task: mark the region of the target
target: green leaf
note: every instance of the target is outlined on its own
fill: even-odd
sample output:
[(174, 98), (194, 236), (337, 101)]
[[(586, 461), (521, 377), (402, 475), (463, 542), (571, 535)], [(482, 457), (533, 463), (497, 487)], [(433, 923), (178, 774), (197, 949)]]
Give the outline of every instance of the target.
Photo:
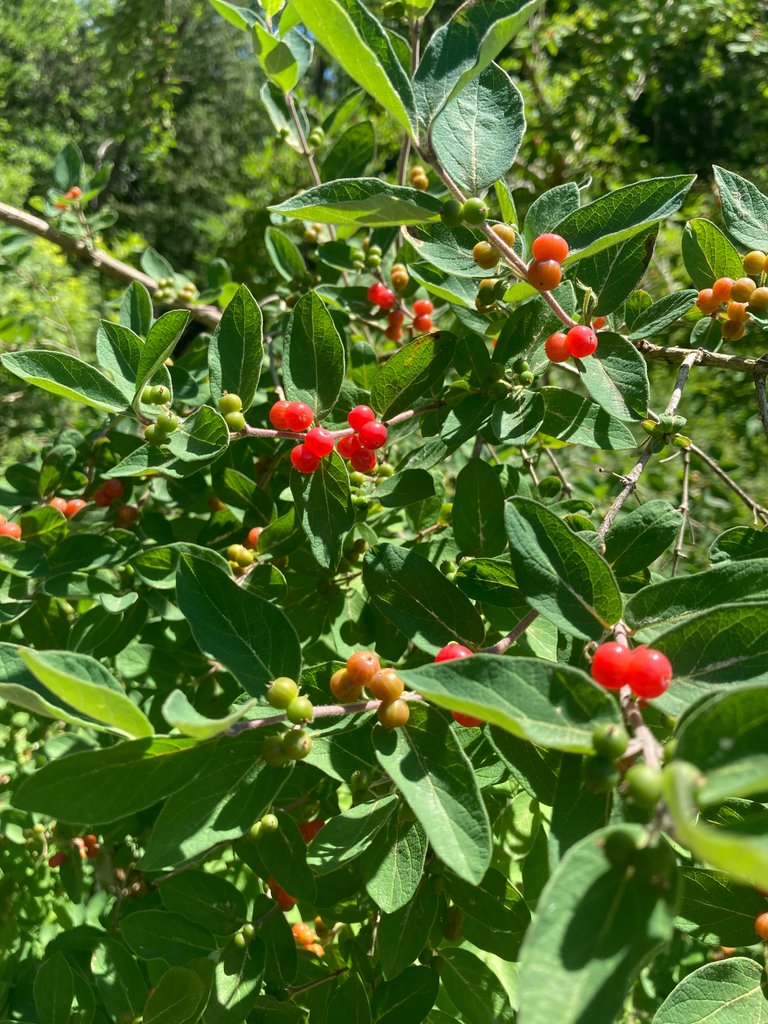
[(241, 719), (256, 703), (255, 699), (239, 705), (235, 711), (221, 718), (213, 719), (201, 714), (191, 703), (182, 690), (173, 690), (165, 700), (162, 707), (163, 716), (168, 724), (186, 736), (199, 740), (209, 739), (224, 732), (233, 724)]
[(551, 232), (565, 217), (579, 208), (580, 202), (579, 188), (575, 183), (571, 182), (551, 188), (536, 198), (527, 211), (524, 224), (524, 236), (526, 251), (530, 253), (533, 241), (541, 234)]
[(274, 514), (274, 505), (268, 490), (262, 487), (248, 475), (230, 467), (222, 467), (219, 473), (214, 470), (213, 486), (217, 496), (226, 504), (242, 509), (248, 513), (250, 518), (255, 518), (258, 525), (268, 525)]
[(448, 102), (465, 88), (467, 84), (482, 73), (508, 44), (519, 28), (523, 26), (541, 5), (541, 0), (494, 0), (494, 2), (481, 4), (466, 2), (458, 7), (449, 21), (435, 31), (423, 53), (413, 81), (421, 141), (427, 142), (429, 127)]
[(581, 398), (576, 394), (556, 387), (546, 387), (539, 390), (545, 402), (545, 414), (541, 429), (544, 434), (571, 443), (604, 450), (625, 450), (637, 446), (634, 437), (624, 424), (601, 408), (596, 402)]
[(504, 494), (498, 473), (483, 459), (470, 459), (457, 475), (453, 506), (452, 523), (456, 542), (463, 554), (494, 556), (503, 552), (507, 542), (504, 523)]
[(300, 250), (284, 232), (270, 226), (265, 233), (265, 245), (270, 258), (275, 268), (283, 279), (287, 281), (301, 281), (307, 275), (307, 268)]
[(712, 1024), (768, 1024), (768, 1005), (765, 1000), (763, 967), (748, 957), (733, 957), (721, 962), (709, 963), (686, 975), (666, 999), (653, 1018), (653, 1024), (700, 1024), (704, 1021)]
[(393, 979), (417, 959), (422, 950), (429, 945), (429, 937), (438, 911), (439, 897), (435, 886), (429, 878), (424, 878), (413, 898), (395, 912), (382, 914), (377, 935), (377, 951), (384, 979)]
[(372, 1019), (370, 1006), (366, 988), (360, 975), (351, 972), (346, 974), (343, 980), (329, 1001), (327, 1015), (328, 1021), (343, 1021), (347, 1024), (372, 1024)]
[(125, 397), (126, 404), (130, 404), (135, 390), (135, 380), (143, 345), (142, 339), (130, 328), (103, 319), (99, 324), (96, 342), (96, 353), (100, 365), (111, 373)]
[(174, 544), (142, 550), (130, 563), (143, 582), (158, 589), (172, 589), (175, 585), (175, 577), (179, 558), (182, 554), (187, 553), (209, 562), (225, 572), (229, 571), (228, 564), (222, 555), (210, 549), (181, 542)]
[(409, 636), (413, 643), (430, 653), (434, 653), (451, 640), (475, 646), (482, 642), (484, 635), (483, 623), (471, 602), (429, 561), (417, 553), (389, 544), (379, 544), (366, 553), (363, 568), (363, 581), (371, 601), (383, 615)]
[(135, 1016), (142, 1011), (147, 997), (147, 984), (137, 962), (124, 946), (114, 939), (104, 936), (91, 955), (90, 968), (95, 980), (98, 992), (109, 1014), (116, 1018), (122, 1013), (131, 1013)]
[(61, 191), (67, 191), (73, 186), (82, 185), (83, 161), (82, 155), (77, 145), (69, 141), (57, 155), (54, 166), (54, 179), (56, 184)]
[(247, 692), (255, 696), (262, 696), (269, 681), (282, 675), (298, 678), (301, 668), (301, 651), (297, 635), (289, 620), (280, 609), (250, 591), (242, 589), (233, 579), (211, 564), (191, 555), (182, 555), (177, 572), (177, 600), (199, 646), (228, 668)]
[(435, 971), (427, 967), (409, 966), (396, 977), (378, 985), (372, 999), (372, 1010), (377, 1024), (420, 1024), (434, 1004), (437, 997), (440, 981)]
[(413, 709), (408, 726), (397, 730), (374, 729), (373, 738), (377, 760), (390, 777), (421, 824), (436, 854), (460, 877), (476, 885), (485, 874), (490, 862), (492, 839), (488, 816), (470, 763), (445, 719), (436, 712)]
[(121, 918), (120, 929), (125, 942), (134, 953), (145, 960), (161, 959), (171, 965), (181, 965), (196, 957), (206, 957), (217, 945), (210, 932), (188, 921), (184, 917), (159, 909), (136, 911)]
[(657, 636), (653, 642), (673, 663), (675, 675), (669, 690), (655, 702), (660, 709), (671, 716), (676, 716), (698, 699), (718, 688), (751, 682), (763, 682), (768, 679), (768, 602), (744, 602), (738, 605), (726, 605), (698, 613)]
[(291, 478), (291, 489), (310, 550), (321, 568), (336, 569), (341, 558), (344, 539), (354, 524), (355, 518), (351, 497), (348, 473), (344, 461), (335, 451), (322, 460), (317, 470), (311, 474), (306, 475), (293, 471)]
[(715, 280), (721, 277), (729, 277), (735, 280), (744, 275), (741, 257), (730, 241), (717, 226), (710, 221), (696, 218), (686, 224), (682, 238), (682, 254), (685, 267), (696, 289), (710, 288)]
[(364, 121), (348, 128), (336, 141), (325, 157), (320, 168), (322, 179), (327, 182), (343, 177), (352, 178), (364, 175), (365, 170), (376, 154), (376, 138), (373, 124), (369, 121)]
[(569, 634), (585, 639), (599, 639), (606, 628), (621, 619), (622, 601), (616, 581), (606, 562), (588, 543), (572, 532), (559, 517), (539, 503), (527, 498), (516, 498), (507, 503), (505, 514), (512, 564), (520, 591), (530, 605)]
[(208, 363), (212, 399), (217, 403), (224, 392), (237, 395), (242, 399), (244, 411), (250, 407), (255, 396), (260, 376), (264, 350), (262, 339), (263, 319), (260, 307), (246, 287), (241, 285), (227, 306), (211, 337), (208, 350)]
[(204, 1007), (208, 992), (202, 978), (193, 970), (175, 965), (169, 969), (160, 977), (147, 1001), (142, 1018), (148, 1024), (190, 1024), (199, 1017)]
[(698, 938), (712, 945), (751, 946), (755, 938), (754, 922), (756, 917), (765, 910), (765, 897), (752, 887), (734, 885), (729, 877), (723, 873), (696, 867), (684, 868), (684, 885), (683, 898), (678, 921), (678, 928), (693, 933)]
[(252, 35), (254, 50), (261, 68), (269, 80), (281, 89), (282, 93), (288, 93), (296, 86), (301, 76), (302, 69), (291, 48), (285, 40), (281, 39), (256, 21), (253, 27)]
[(394, 794), (382, 799), (353, 806), (330, 819), (313, 840), (308, 850), (308, 862), (314, 874), (322, 876), (364, 856), (370, 856), (373, 861), (377, 860), (377, 846), (381, 847), (393, 814), (397, 809), (399, 802), (398, 797)]
[(74, 995), (74, 982), (71, 969), (63, 954), (59, 952), (43, 961), (35, 975), (33, 986), (34, 1002), (40, 1024), (68, 1024)]
[(507, 884), (507, 880), (501, 872), (492, 867), (478, 886), (471, 886), (457, 878), (448, 877), (446, 887), (451, 899), (466, 914), (461, 935), (475, 945), (510, 962), (516, 961), (523, 936), (530, 923), (531, 914), (520, 893)]
[(604, 556), (617, 576), (631, 576), (645, 568), (661, 556), (676, 539), (683, 521), (682, 514), (664, 500), (651, 500), (623, 516), (612, 526), (606, 535)]
[[(476, 293), (476, 281), (488, 273), (473, 260), (471, 253), (474, 245), (483, 237), (477, 230), (462, 226), (448, 228), (440, 222), (421, 225), (406, 232), (408, 240), (420, 259), (429, 264), (429, 268), (435, 268), (454, 278), (473, 278), (471, 283), (463, 282), (467, 289), (465, 305), (469, 308), (474, 308), (474, 297)], [(423, 274), (425, 268), (423, 263), (415, 263), (415, 258), (409, 262), (412, 272)], [(436, 282), (441, 279), (442, 275), (435, 277)], [(472, 302), (468, 300), (472, 293)], [(447, 279), (442, 283), (448, 285)]]
[(129, 404), (118, 387), (91, 365), (67, 353), (56, 351), (37, 350), (2, 354), (0, 360), (5, 368), (13, 374), (47, 392), (67, 398), (106, 412), (116, 413), (125, 410)]
[(511, 444), (525, 444), (538, 433), (544, 420), (545, 410), (544, 401), (539, 391), (524, 390), (521, 394), (512, 395), (494, 405), (491, 422), (492, 429), (499, 441), (505, 441)]
[(376, 496), (384, 508), (400, 508), (433, 497), (435, 493), (435, 482), (430, 473), (420, 469), (406, 469), (377, 483)]
[(344, 346), (337, 329), (323, 301), (312, 291), (301, 297), (292, 311), (287, 325), (283, 351), (283, 370), (286, 398), (290, 401), (303, 401), (311, 407), (318, 421), (324, 418), (333, 408), (338, 398), (345, 373)]
[(713, 543), (710, 549), (710, 560), (713, 564), (731, 560), (755, 559), (768, 557), (768, 530), (758, 530), (752, 527), (735, 527), (719, 535)]
[(228, 879), (200, 870), (189, 870), (168, 878), (159, 885), (160, 896), (166, 909), (218, 935), (230, 935), (237, 931), (247, 918), (247, 903), (242, 893)]
[(25, 779), (14, 793), (13, 804), (19, 808), (46, 814), (64, 821), (97, 824), (110, 822), (152, 805), (162, 798), (188, 784), (215, 758), (216, 744), (197, 746), (192, 740), (180, 738), (158, 738), (151, 740), (137, 740), (119, 744), (110, 748), (72, 754), (52, 762)]
[(365, 882), (367, 894), (385, 914), (393, 914), (407, 904), (413, 897), (421, 881), (428, 848), (428, 841), (425, 833), (418, 821), (410, 820), (406, 821), (400, 820), (391, 846), (382, 856)]
[(631, 331), (627, 337), (632, 340), (653, 336), (660, 333), (670, 327), (687, 312), (693, 308), (697, 297), (697, 291), (692, 289), (673, 293), (654, 303), (642, 312), (634, 322)]
[(238, 28), (247, 31), (257, 22), (258, 16), (255, 12), (249, 9), (227, 2), (227, 0), (209, 0), (213, 8), (227, 21)]
[(487, 559), (464, 559), (459, 565), (456, 576), (456, 582), (460, 589), (471, 599), (495, 606), (506, 607), (518, 606), (523, 602), (511, 568), (506, 562)]
[(512, 166), (520, 146), (526, 127), (521, 95), (507, 74), (495, 64), (491, 64), (481, 74), (470, 81), (445, 105), (432, 125), (432, 143), (440, 164), (460, 188), (472, 194), (478, 194), (506, 174)]
[(104, 725), (130, 738), (142, 738), (154, 735), (152, 725), (142, 711), (128, 697), (122, 690), (118, 682), (114, 679), (114, 688), (108, 688), (89, 671), (89, 658), (80, 655), (81, 672), (75, 673), (63, 670), (58, 663), (45, 652), (39, 653), (19, 648), (19, 654), (22, 661), (38, 680), (54, 694), (77, 711), (89, 715)]
[[(229, 444), (229, 430), (221, 414), (209, 406), (201, 406), (195, 413), (184, 421), (180, 428), (170, 435), (166, 446), (177, 461), (163, 469), (166, 474), (180, 477), (197, 471), (200, 463), (207, 463), (222, 453)], [(121, 475), (115, 471), (114, 475)]]
[(593, 752), (592, 733), (598, 724), (617, 724), (620, 720), (613, 700), (581, 670), (552, 662), (530, 658), (502, 658), (496, 655), (480, 654), (472, 657), (397, 671), (408, 686), (438, 706), (478, 717), (542, 747), (584, 753)]
[(351, 78), (365, 89), (386, 111), (392, 115), (409, 135), (413, 136), (414, 104), (412, 88), (405, 71), (397, 57), (387, 34), (382, 25), (370, 14), (359, 0), (290, 0), (291, 5), (310, 32), (344, 69)]
[(151, 277), (157, 281), (163, 278), (175, 278), (175, 273), (171, 264), (152, 247), (147, 247), (141, 255), (140, 262), (142, 269)]
[(371, 390), (371, 401), (374, 409), (384, 419), (389, 418), (414, 406), (417, 401), (442, 382), (453, 357), (457, 341), (454, 335), (443, 331), (419, 337), (396, 353), (384, 363), (375, 378)]
[(119, 311), (119, 324), (142, 338), (146, 336), (152, 326), (153, 318), (152, 300), (148, 291), (144, 285), (134, 280), (129, 286), (123, 295)]
[(136, 402), (140, 397), (144, 387), (173, 351), (189, 321), (190, 315), (186, 310), (170, 310), (161, 316), (151, 327), (142, 350), (137, 372), (136, 391)]
[(713, 170), (721, 201), (722, 212), (727, 230), (734, 238), (751, 250), (767, 251), (768, 247), (768, 198), (757, 189), (751, 182), (737, 174), (715, 165)]
[(515, 1016), (510, 1005), (507, 993), (495, 973), (478, 956), (466, 949), (456, 948), (445, 948), (440, 951), (440, 978), (451, 1001), (459, 1011), (466, 1024), (513, 1024)]
[(542, 1024), (557, 1020), (559, 1024), (574, 1024), (589, 1020), (595, 1024), (608, 1024), (618, 1017), (628, 991), (644, 963), (672, 937), (680, 887), (674, 867), (656, 883), (643, 875), (609, 863), (602, 848), (608, 835), (619, 831), (632, 837), (638, 844), (646, 836), (641, 826), (624, 826), (592, 833), (570, 849), (550, 879), (539, 899), (539, 909), (522, 945), (519, 979), (520, 1016), (529, 1024)]
[(286, 217), (332, 224), (346, 224), (371, 227), (416, 224), (438, 220), (442, 204), (429, 194), (409, 187), (390, 185), (377, 178), (351, 178), (339, 180), (314, 187), (269, 209)]
[(575, 361), (590, 396), (610, 415), (618, 419), (633, 420), (647, 413), (650, 399), (650, 390), (646, 362), (634, 346), (620, 335), (601, 330), (597, 352), (590, 358)]
[(250, 942), (246, 949), (241, 949), (231, 942), (224, 950), (216, 965), (212, 992), (205, 1013), (205, 1024), (239, 1024), (245, 1019), (254, 1019), (248, 1015), (258, 1000), (262, 985), (266, 955), (265, 946), (258, 938)]
[(560, 222), (556, 229), (569, 243), (571, 254), (566, 262), (566, 267), (579, 260), (608, 248), (641, 232), (646, 234), (649, 227), (677, 212), (682, 205), (695, 178), (692, 174), (644, 180), (622, 187), (601, 197), (573, 212)]
[[(594, 315), (606, 315), (617, 310), (637, 286), (644, 276), (653, 255), (658, 228), (654, 227), (650, 232), (641, 231), (627, 239), (580, 260), (576, 272), (579, 282), (592, 289), (596, 297)], [(601, 345), (604, 335), (600, 333)]]

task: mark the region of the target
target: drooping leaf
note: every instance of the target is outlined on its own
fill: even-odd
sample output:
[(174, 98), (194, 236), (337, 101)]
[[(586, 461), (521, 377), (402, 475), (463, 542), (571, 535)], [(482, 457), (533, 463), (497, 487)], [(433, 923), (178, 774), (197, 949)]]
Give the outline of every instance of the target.
[(102, 373), (87, 363), (65, 352), (38, 350), (3, 354), (0, 359), (5, 368), (13, 374), (47, 392), (64, 397), (102, 411), (114, 413), (124, 411), (129, 404), (119, 388)]
[(727, 229), (731, 235), (748, 248), (763, 251), (768, 250), (768, 198), (759, 191), (751, 182), (737, 174), (715, 165), (713, 170), (721, 201), (723, 217)]
[(243, 409), (247, 410), (252, 403), (258, 386), (264, 352), (262, 340), (263, 319), (260, 307), (246, 287), (241, 285), (228, 304), (212, 335), (208, 350), (208, 359), (211, 393), (212, 398), (216, 403), (225, 392), (238, 395), (242, 399)]

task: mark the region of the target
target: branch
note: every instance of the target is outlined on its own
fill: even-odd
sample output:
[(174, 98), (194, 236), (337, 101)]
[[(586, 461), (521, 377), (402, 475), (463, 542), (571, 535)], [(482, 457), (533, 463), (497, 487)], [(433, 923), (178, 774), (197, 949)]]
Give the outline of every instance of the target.
[(504, 637), (494, 645), (489, 647), (480, 649), (479, 653), (497, 654), (500, 655), (505, 653), (508, 648), (518, 640), (538, 616), (539, 612), (532, 610)]
[(697, 455), (750, 509), (755, 517), (762, 520), (764, 524), (768, 525), (768, 510), (752, 499), (730, 476), (718, 463), (693, 443), (687, 449)]
[[(377, 699), (357, 703), (319, 706), (315, 706), (313, 710), (313, 719), (328, 717), (337, 717), (377, 710), (383, 702)], [(245, 731), (281, 723), (287, 720), (287, 716), (283, 713), (265, 718), (249, 720), (234, 724), (226, 731), (226, 735), (237, 735)], [(404, 692), (401, 699), (408, 701), (420, 702), (424, 700), (419, 693)]]
[(755, 386), (758, 405), (759, 416), (765, 432), (768, 436), (768, 401), (766, 397), (766, 384), (764, 375), (755, 379)]
[[(34, 236), (42, 238), (50, 242), (79, 261), (97, 270), (126, 284), (137, 282), (144, 285), (151, 293), (158, 288), (158, 283), (148, 275), (98, 249), (89, 247), (85, 242), (64, 233), (55, 228), (45, 220), (6, 204), (0, 202), (0, 221)], [(187, 309), (194, 318), (209, 327), (215, 327), (220, 321), (222, 314), (217, 308), (209, 306), (192, 305), (177, 301), (168, 304), (174, 308)]]
[(768, 358), (762, 357), (756, 359), (724, 354), (703, 349), (692, 350), (688, 348), (658, 346), (643, 339), (632, 342), (635, 347), (647, 360), (662, 361), (672, 364), (680, 364), (695, 351), (697, 354), (696, 365), (742, 372), (756, 378), (768, 377)]

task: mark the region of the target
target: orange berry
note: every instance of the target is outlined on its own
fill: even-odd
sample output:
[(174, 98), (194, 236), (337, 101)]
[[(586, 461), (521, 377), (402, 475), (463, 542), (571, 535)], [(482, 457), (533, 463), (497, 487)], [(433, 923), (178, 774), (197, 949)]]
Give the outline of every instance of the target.
[(398, 326), (388, 326), (385, 331), (385, 336), (389, 341), (397, 342), (401, 340), (403, 336), (403, 330)]
[(558, 261), (550, 260), (539, 261), (535, 260), (528, 266), (527, 277), (527, 282), (539, 291), (551, 291), (559, 284), (562, 278), (562, 270)]
[(313, 942), (315, 943), (305, 945), (304, 948), (306, 951), (312, 953), (317, 956), (320, 957), (324, 956), (325, 951), (323, 946), (317, 942)]
[(702, 313), (708, 315), (716, 311), (720, 303), (713, 295), (713, 289), (704, 289), (699, 291), (696, 304)]
[(410, 715), (410, 710), (407, 702), (401, 698), (389, 703), (382, 703), (377, 711), (377, 717), (379, 721), (385, 728), (392, 729), (402, 727), (408, 722)]
[(756, 288), (755, 282), (749, 277), (744, 277), (735, 281), (731, 290), (731, 299), (739, 303), (747, 302)]
[(768, 912), (762, 912), (755, 920), (754, 926), (756, 932), (761, 939), (768, 941)]
[(513, 248), (516, 236), (514, 228), (510, 225), (504, 224), (496, 224), (490, 230), (509, 247)]
[(749, 318), (749, 314), (746, 303), (731, 301), (727, 304), (726, 313), (728, 320), (738, 323), (744, 323)]
[(743, 323), (739, 323), (735, 321), (729, 320), (722, 324), (721, 329), (722, 338), (733, 341), (740, 340), (745, 336), (745, 327)]
[(352, 679), (348, 674), (346, 669), (340, 669), (332, 675), (330, 682), (330, 687), (331, 691), (338, 701), (343, 704), (348, 703), (353, 703), (361, 699), (363, 687)]
[(374, 653), (369, 651), (359, 651), (350, 656), (346, 664), (346, 671), (350, 679), (355, 683), (361, 686), (367, 686), (372, 677), (381, 669), (380, 661)]
[(401, 697), (404, 689), (404, 683), (393, 668), (384, 668), (377, 672), (368, 682), (367, 687), (372, 697), (387, 703), (391, 703)]
[(756, 276), (764, 272), (766, 268), (766, 261), (768, 258), (764, 252), (754, 250), (748, 253), (744, 256), (742, 262), (745, 273), (751, 276)]
[(732, 278), (723, 277), (716, 280), (713, 285), (711, 290), (714, 297), (718, 303), (727, 302), (731, 296), (731, 291), (734, 281)]
[(760, 310), (760, 311), (768, 309), (768, 287), (762, 286), (755, 289), (751, 295), (748, 304), (750, 310)]

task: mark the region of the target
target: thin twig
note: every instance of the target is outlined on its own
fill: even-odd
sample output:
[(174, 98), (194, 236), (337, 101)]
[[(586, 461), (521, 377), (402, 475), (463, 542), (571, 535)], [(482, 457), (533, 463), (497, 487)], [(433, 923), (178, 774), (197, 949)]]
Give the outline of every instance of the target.
[[(635, 738), (640, 744), (645, 762), (649, 767), (657, 769), (661, 766), (663, 748), (644, 721), (641, 711), (629, 686), (625, 686), (619, 691), (620, 703), (626, 722), (630, 727)], [(614, 634), (617, 642), (625, 647), (629, 646), (626, 626), (620, 621), (614, 628)]]
[(334, 971), (320, 978), (315, 979), (298, 986), (289, 986), (287, 989), (288, 994), (293, 996), (323, 984), (347, 972), (349, 968), (345, 966)]
[(691, 444), (688, 450), (696, 455), (747, 505), (756, 519), (760, 519), (764, 524), (768, 526), (768, 510), (750, 497), (720, 465), (695, 444)]
[(681, 502), (679, 510), (683, 518), (674, 548), (671, 575), (675, 576), (680, 560), (683, 556), (683, 551), (686, 529), (689, 523), (690, 504), (689, 500), (690, 470), (690, 451), (686, 448), (683, 452), (683, 472)]
[(520, 447), (520, 451), (525, 469), (529, 472), (534, 485), (538, 487), (539, 480), (533, 464), (533, 459), (524, 447)]
[(521, 637), (538, 616), (539, 612), (532, 610), (504, 637), (494, 645), (489, 647), (480, 649), (479, 653), (484, 653), (502, 655)]
[[(313, 718), (337, 717), (377, 710), (383, 701), (377, 700), (370, 700), (365, 702), (345, 704), (315, 706), (313, 710)], [(285, 722), (288, 717), (284, 714), (277, 714), (266, 718), (256, 719), (235, 723), (226, 731), (226, 735), (237, 735), (245, 731), (264, 727)], [(402, 696), (403, 700), (420, 702), (424, 700), (418, 693), (405, 692)]]
[(306, 161), (315, 185), (322, 185), (322, 180), (314, 160), (314, 157), (308, 145), (298, 113), (292, 92), (288, 91), (285, 95), (285, 100), (298, 137), (302, 152)]
[(768, 401), (766, 395), (766, 384), (765, 377), (762, 376), (755, 379), (755, 385), (758, 408), (760, 418), (764, 431), (768, 436)]
[(574, 489), (565, 476), (563, 471), (550, 448), (544, 446), (544, 451), (561, 483), (564, 494), (568, 497), (573, 494)]

